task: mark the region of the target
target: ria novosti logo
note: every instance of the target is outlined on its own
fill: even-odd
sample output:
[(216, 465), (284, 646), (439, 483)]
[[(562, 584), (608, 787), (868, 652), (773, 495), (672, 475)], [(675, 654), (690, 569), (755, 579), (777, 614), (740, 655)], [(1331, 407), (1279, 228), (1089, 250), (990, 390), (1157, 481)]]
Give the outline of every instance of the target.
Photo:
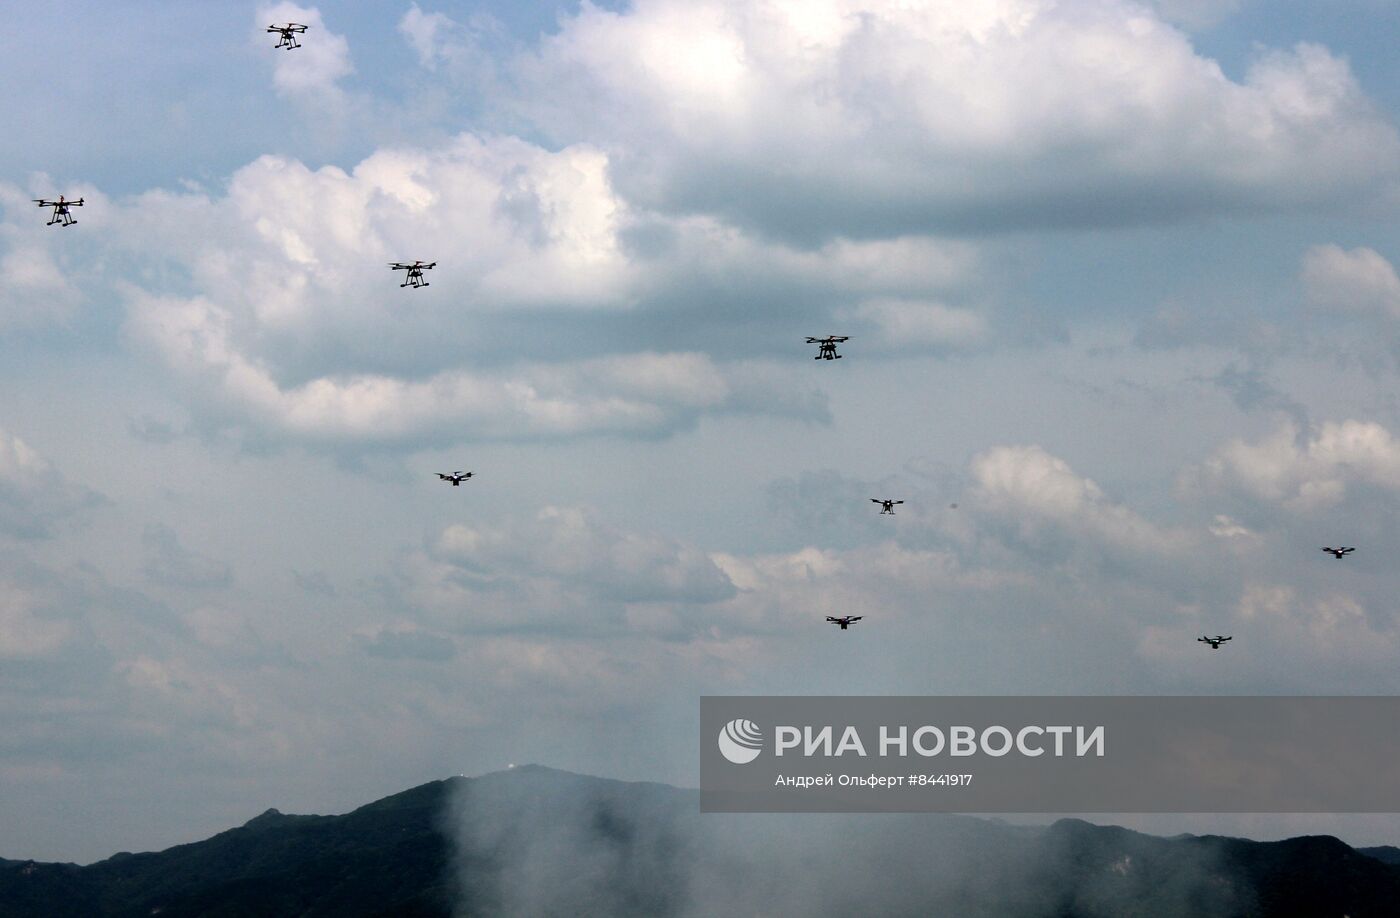
[(718, 745), (721, 752), (728, 761), (734, 764), (746, 764), (754, 760), (761, 752), (763, 738), (761, 730), (755, 723), (746, 719), (735, 719), (728, 722), (721, 730), (718, 737)]

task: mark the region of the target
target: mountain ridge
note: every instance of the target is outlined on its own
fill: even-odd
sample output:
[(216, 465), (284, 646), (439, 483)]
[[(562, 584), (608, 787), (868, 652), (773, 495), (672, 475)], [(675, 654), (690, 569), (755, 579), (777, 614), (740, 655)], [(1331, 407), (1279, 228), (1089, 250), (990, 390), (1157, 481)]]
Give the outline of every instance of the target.
[(1400, 867), (1384, 858), (1393, 848), (1358, 850), (1331, 836), (1304, 836), (1270, 843), (1219, 836), (1160, 837), (1072, 818), (1037, 828), (966, 816), (699, 814), (699, 790), (595, 777), (539, 766), (521, 766), (472, 778), (452, 777), (415, 786), (339, 815), (288, 814), (272, 808), (209, 838), (153, 852), (122, 852), (85, 866), (0, 858), (0, 918), (136, 918), (224, 918), (289, 915), (317, 918), (461, 918), (478, 915), (704, 916), (758, 914), (803, 916), (956, 914), (965, 918), (1097, 918), (1110, 915), (1161, 918), (1288, 918), (1393, 916), (1400, 897)]

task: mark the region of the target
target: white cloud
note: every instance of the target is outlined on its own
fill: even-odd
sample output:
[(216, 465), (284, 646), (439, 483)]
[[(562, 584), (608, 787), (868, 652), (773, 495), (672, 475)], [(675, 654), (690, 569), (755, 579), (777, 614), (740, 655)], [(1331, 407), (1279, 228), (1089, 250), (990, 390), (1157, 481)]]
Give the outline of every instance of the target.
[(1208, 528), (1211, 534), (1221, 539), (1236, 539), (1253, 537), (1255, 533), (1227, 515), (1217, 514)]
[[(131, 335), (152, 345), (165, 361), (239, 418), (268, 430), (309, 442), (372, 443), (437, 437), (449, 425), (455, 439), (562, 437), (596, 433), (655, 434), (690, 425), (702, 412), (751, 410), (762, 401), (755, 393), (774, 389), (776, 380), (761, 373), (731, 383), (722, 368), (703, 355), (638, 353), (565, 364), (520, 366), (505, 374), (488, 375), (466, 371), (446, 371), (418, 381), (379, 374), (342, 374), (320, 377), (293, 388), (280, 385), (267, 365), (239, 351), (232, 339), (233, 315), (203, 299), (183, 300), (136, 295), (132, 302), (128, 326)], [(825, 407), (810, 401), (783, 399), (765, 404), (768, 411), (813, 419), (821, 417)]]
[(1212, 60), (1198, 56), (1187, 37), (1139, 5), (1115, 0), (994, 0), (955, 4), (898, 0), (822, 0), (752, 3), (747, 0), (641, 0), (620, 14), (587, 4), (520, 66), (521, 106), (563, 141), (591, 141), (615, 153), (614, 175), (632, 202), (676, 212), (712, 213), (783, 235), (810, 238), (834, 234), (873, 237), (933, 227), (976, 228), (1159, 221), (1194, 213), (1272, 210), (1358, 199), (1400, 172), (1400, 137), (1366, 99), (1344, 61), (1314, 44), (1263, 54), (1236, 83)]
[(953, 551), (907, 547), (892, 541), (841, 550), (809, 546), (790, 552), (743, 556), (726, 553), (715, 554), (715, 561), (741, 593), (712, 610), (707, 619), (718, 633), (730, 636), (747, 633), (786, 635), (794, 628), (812, 628), (823, 623), (824, 617), (857, 614), (876, 617), (888, 627), (926, 614), (923, 608), (937, 595), (946, 604), (948, 597), (1013, 592), (1028, 582), (1023, 574), (967, 565)]
[(415, 2), (401, 19), (398, 28), (408, 41), (418, 56), (420, 65), (431, 68), (435, 67), (443, 56), (443, 33), (451, 29), (453, 25), (451, 18), (440, 12), (426, 13)]
[(398, 31), (413, 50), (420, 65), (431, 77), (419, 85), (421, 94), (431, 97), (442, 95), (471, 107), (492, 105), (501, 93), (500, 70), (507, 58), (499, 49), (514, 43), (509, 29), (488, 12), (476, 12), (460, 22), (441, 12), (426, 13), (415, 2), (399, 21)]
[(1205, 462), (1184, 474), (1183, 483), (1186, 487), (1238, 492), (1254, 499), (1301, 511), (1333, 506), (1343, 500), (1350, 484), (1365, 484), (1400, 494), (1400, 443), (1384, 426), (1373, 422), (1348, 420), (1325, 423), (1307, 437), (1301, 437), (1298, 428), (1291, 424), (1281, 425), (1273, 434), (1253, 443), (1240, 439), (1230, 441)]
[(1242, 627), (1254, 632), (1270, 644), (1304, 646), (1310, 656), (1339, 660), (1355, 666), (1367, 666), (1391, 661), (1400, 645), (1400, 629), (1377, 627), (1360, 599), (1344, 593), (1307, 594), (1290, 584), (1254, 584), (1245, 586), (1235, 610)]
[[(96, 194), (92, 187), (74, 183), (56, 190), (53, 181), (44, 174), (32, 175), (27, 188), (0, 181), (0, 209), (5, 215), (0, 224), (0, 333), (13, 329), (23, 330), (55, 325), (70, 326), (84, 298), (71, 273), (87, 274), (85, 263), (91, 250), (91, 235), (104, 224), (106, 198)], [(33, 199), (54, 199), (61, 193), (72, 199), (85, 198), (84, 208), (73, 210), (80, 223), (73, 227), (47, 226), (50, 210), (37, 208)]]
[[(271, 331), (306, 329), (317, 318), (326, 329), (404, 313), (405, 302), (443, 324), (438, 334), (463, 319), (460, 300), (449, 305), (425, 290), (400, 295), (387, 262), (420, 259), (440, 263), (429, 277), (434, 291), (444, 291), (479, 308), (613, 304), (619, 299), (627, 268), (616, 238), (622, 208), (606, 178), (606, 156), (585, 146), (552, 153), (518, 140), (499, 138), (484, 141), (465, 135), (435, 151), (381, 149), (348, 172), (330, 165), (314, 171), (294, 160), (266, 155), (235, 173), (223, 198), (153, 192), (135, 203), (170, 210), (209, 231), (202, 239), (185, 229), (172, 234), (169, 225), (142, 227), (134, 245), (145, 245), (148, 235), (171, 234), (160, 239), (172, 260), (189, 263), (196, 283), (223, 306), (247, 312)], [(327, 308), (338, 305), (332, 314), (313, 317), (313, 307)]]
[[(762, 360), (719, 360), (702, 352), (627, 348), (614, 336), (565, 337), (537, 321), (540, 316), (613, 316), (654, 313), (639, 323), (655, 330), (654, 340), (764, 353), (790, 350), (790, 341), (847, 314), (872, 326), (881, 339), (906, 349), (972, 344), (986, 336), (978, 314), (945, 306), (928, 295), (961, 287), (979, 270), (977, 249), (968, 244), (914, 236), (864, 242), (835, 240), (814, 251), (761, 241), (709, 218), (662, 218), (633, 211), (612, 189), (607, 156), (585, 145), (550, 152), (515, 139), (463, 136), (439, 148), (380, 150), (349, 171), (268, 156), (236, 172), (225, 196), (148, 192), (121, 210), (132, 218), (110, 244), (118, 250), (161, 259), (163, 268), (128, 286), (127, 335), (182, 375), (188, 396), (208, 401), (214, 423), (248, 423), (280, 437), (347, 444), (406, 440), (451, 430), (457, 439), (572, 435), (605, 432), (655, 435), (688, 426), (704, 413), (738, 411), (814, 419), (826, 417), (823, 399)], [(415, 258), (438, 261), (428, 289), (402, 291), (387, 262)], [(747, 323), (741, 340), (715, 336), (715, 306)], [(792, 318), (798, 313), (826, 319), (792, 332)], [(655, 233), (661, 248), (639, 252), (639, 236)], [(779, 310), (751, 310), (752, 298), (783, 304)], [(142, 214), (178, 215), (178, 228)], [(861, 304), (853, 314), (840, 312), (853, 299)], [(538, 338), (547, 359), (532, 359)]]
[(45, 320), (62, 322), (72, 317), (80, 298), (76, 289), (65, 277), (61, 268), (44, 246), (20, 243), (7, 245), (4, 254), (0, 256), (0, 305), (0, 328), (22, 327), (37, 324)]
[(279, 92), (293, 96), (307, 94), (322, 96), (339, 92), (337, 82), (354, 71), (346, 38), (329, 30), (325, 25), (318, 8), (305, 8), (289, 1), (259, 7), (254, 17), (255, 41), (272, 54), (278, 35), (266, 33), (267, 26), (296, 23), (308, 26), (306, 33), (296, 36), (302, 46), (291, 50), (275, 49), (274, 64), (274, 84)]
[(1315, 305), (1358, 312), (1377, 312), (1392, 318), (1400, 318), (1400, 277), (1391, 263), (1373, 249), (1361, 247), (1348, 251), (1331, 244), (1311, 247), (1303, 257), (1301, 277), (1307, 299)]
[(974, 458), (971, 467), (979, 505), (1013, 520), (1022, 534), (1031, 535), (1048, 523), (1071, 535), (1088, 535), (1102, 547), (1123, 548), (1142, 553), (1155, 553), (1183, 549), (1187, 543), (1184, 535), (1160, 528), (1127, 507), (1109, 500), (1095, 482), (1075, 474), (1067, 462), (1034, 445), (997, 447)]
[(988, 331), (986, 320), (976, 311), (951, 307), (934, 301), (882, 297), (865, 300), (848, 313), (850, 318), (873, 326), (880, 342), (887, 346), (898, 348), (940, 346), (963, 346), (977, 342), (985, 337)]

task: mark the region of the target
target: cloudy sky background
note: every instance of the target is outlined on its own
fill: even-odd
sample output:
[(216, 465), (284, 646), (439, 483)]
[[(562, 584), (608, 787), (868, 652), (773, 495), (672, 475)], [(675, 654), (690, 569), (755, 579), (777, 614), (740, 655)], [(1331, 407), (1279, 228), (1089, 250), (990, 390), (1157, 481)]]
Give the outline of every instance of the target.
[[(1396, 1), (967, 0), (637, 0), (633, 4), (49, 4), (0, 37), (0, 322), (0, 856), (82, 861), (204, 837), (274, 805), (291, 812), (337, 812), (423, 781), (530, 761), (607, 776), (694, 785), (699, 694), (1392, 694), (1400, 692), (1400, 400), (1400, 71)], [(1177, 817), (1118, 819), (1156, 831), (1331, 832), (1359, 845), (1398, 841), (1394, 817)], [(84, 195), (77, 228), (48, 227), (30, 198)], [(437, 260), (429, 289), (401, 290), (386, 261)], [(804, 335), (850, 334), (843, 361), (815, 363)], [(268, 21), (307, 22), (302, 50), (273, 51)], [(845, 635), (821, 624), (828, 613), (867, 616)], [(1193, 642), (1205, 631), (1237, 635), (1217, 654)], [(1360, 549), (1340, 564), (1316, 549), (1339, 540)], [(432, 475), (457, 468), (478, 476), (455, 490)], [(868, 501), (886, 495), (907, 501), (891, 519)]]

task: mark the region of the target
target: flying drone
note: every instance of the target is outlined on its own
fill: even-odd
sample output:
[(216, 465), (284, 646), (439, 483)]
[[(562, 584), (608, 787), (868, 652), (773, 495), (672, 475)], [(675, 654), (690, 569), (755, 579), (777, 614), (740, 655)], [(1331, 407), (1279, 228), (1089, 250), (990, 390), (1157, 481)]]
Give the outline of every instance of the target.
[(282, 26), (270, 25), (266, 31), (270, 33), (279, 33), (280, 37), (274, 48), (284, 48), (288, 50), (301, 47), (300, 43), (296, 40), (295, 35), (301, 33), (305, 33), (308, 27), (304, 24), (288, 23)]
[(805, 341), (810, 344), (818, 344), (820, 353), (813, 359), (841, 359), (842, 355), (836, 354), (836, 344), (849, 340), (849, 336), (837, 336), (815, 337), (808, 336)]
[(1320, 550), (1333, 554), (1335, 558), (1340, 560), (1347, 554), (1355, 551), (1355, 547), (1342, 547), (1338, 548), (1324, 547)]
[(1212, 650), (1218, 650), (1223, 643), (1232, 640), (1232, 636), (1224, 636), (1216, 635), (1215, 637), (1203, 636), (1197, 639), (1197, 641), (1209, 644)]
[(76, 220), (68, 208), (76, 206), (82, 206), (84, 202), (81, 197), (75, 201), (66, 200), (61, 194), (57, 201), (51, 201), (44, 199), (33, 199), (36, 204), (41, 207), (53, 207), (53, 215), (46, 225), (51, 225), (61, 222), (61, 226), (70, 226), (76, 224)]
[(424, 263), (419, 261), (409, 264), (396, 262), (389, 265), (394, 270), (405, 270), (407, 273), (405, 282), (399, 286), (403, 287), (425, 287), (430, 285), (424, 278), (423, 271), (434, 268), (436, 263)]
[(849, 616), (837, 617), (827, 616), (826, 622), (835, 624), (839, 626), (841, 630), (847, 630), (849, 625), (862, 619), (864, 616)]
[(467, 472), (457, 471), (450, 474), (436, 473), (441, 480), (450, 482), (455, 487), (459, 486), (464, 481), (471, 478), (474, 473), (469, 471)]
[(905, 502), (901, 500), (883, 499), (872, 499), (869, 500), (882, 506), (880, 513), (882, 515), (894, 515), (895, 512), (893, 508), (896, 505), (900, 505)]

